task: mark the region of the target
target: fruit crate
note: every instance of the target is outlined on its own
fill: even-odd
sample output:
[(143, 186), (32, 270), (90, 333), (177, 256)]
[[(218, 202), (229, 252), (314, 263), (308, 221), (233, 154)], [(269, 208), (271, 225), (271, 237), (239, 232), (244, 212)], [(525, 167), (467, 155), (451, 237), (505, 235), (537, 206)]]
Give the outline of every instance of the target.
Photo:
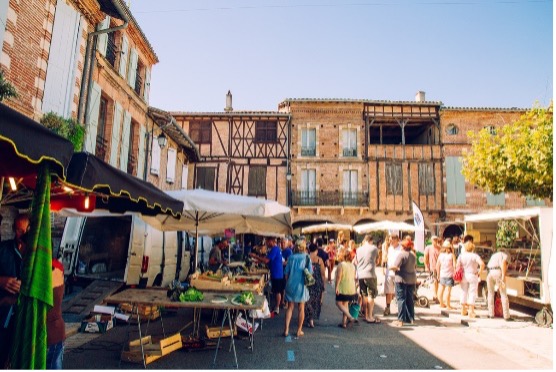
[(141, 344), (143, 344), (143, 350), (145, 357), (145, 363), (148, 364), (174, 351), (182, 348), (182, 336), (178, 333), (168, 337), (162, 338), (148, 336), (135, 340), (129, 342), (129, 351), (123, 351), (121, 355), (121, 360), (132, 363), (143, 363), (143, 360), (141, 352)]

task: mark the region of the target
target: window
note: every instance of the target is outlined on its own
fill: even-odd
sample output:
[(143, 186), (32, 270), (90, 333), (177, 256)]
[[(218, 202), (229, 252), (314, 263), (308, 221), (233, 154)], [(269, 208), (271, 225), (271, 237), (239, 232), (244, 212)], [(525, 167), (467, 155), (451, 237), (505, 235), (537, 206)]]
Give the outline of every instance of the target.
[(143, 86), (143, 79), (141, 74), (143, 70), (143, 66), (141, 62), (139, 60), (137, 63), (136, 75), (135, 80), (134, 89), (138, 95), (141, 95), (142, 90)]
[(262, 196), (266, 197), (266, 167), (262, 166), (255, 166), (249, 168), (248, 192), (248, 196)]
[(482, 129), (486, 129), (491, 135), (496, 135), (497, 131), (496, 133), (496, 128), (493, 126), (486, 126)]
[(172, 184), (175, 182), (176, 160), (177, 154), (176, 149), (172, 148), (168, 148), (167, 155), (167, 161), (166, 178), (166, 182)]
[(447, 196), (447, 204), (454, 205), (466, 205), (465, 179), (461, 172), (462, 170), (462, 166), (461, 157), (446, 157), (446, 174)]
[(137, 158), (135, 154), (134, 147), (134, 139), (135, 135), (138, 125), (138, 123), (131, 121), (130, 131), (129, 136), (129, 150), (128, 154), (127, 173), (132, 175), (137, 174)]
[(108, 143), (105, 137), (106, 124), (107, 120), (108, 101), (104, 97), (100, 97), (99, 114), (97, 131), (96, 144), (95, 155), (105, 162), (106, 159), (106, 152)]
[(386, 177), (387, 195), (402, 195), (403, 191), (402, 182), (402, 168), (401, 164), (386, 164)]
[(344, 205), (357, 205), (358, 180), (358, 172), (355, 170), (347, 170), (343, 172), (343, 197)]
[(356, 129), (342, 129), (342, 147), (343, 151), (342, 153), (344, 157), (357, 157), (357, 133)]
[(300, 201), (302, 205), (311, 205), (315, 203), (316, 199), (316, 169), (308, 169), (302, 170), (301, 175)]
[(277, 141), (277, 121), (257, 121), (255, 124), (255, 137), (254, 141), (257, 142), (269, 143), (273, 143)]
[(200, 144), (204, 144), (211, 143), (211, 130), (212, 126), (210, 121), (199, 121), (190, 123), (189, 134), (191, 138), (195, 143)]
[(446, 134), (449, 135), (457, 135), (459, 132), (459, 128), (454, 124), (449, 124), (446, 129)]
[(210, 167), (202, 167), (197, 169), (196, 188), (199, 188), (211, 191), (215, 191), (215, 178), (216, 168)]
[(181, 185), (181, 189), (187, 189), (188, 173), (188, 166), (187, 164), (183, 164), (182, 166)]
[(116, 44), (116, 32), (107, 33), (106, 60), (114, 67), (115, 67), (116, 55), (117, 54), (116, 49), (117, 49)]
[(419, 193), (422, 195), (434, 195), (435, 189), (434, 165), (430, 163), (420, 163), (418, 166)]
[(301, 156), (316, 156), (316, 129), (302, 129), (301, 135), (302, 139), (301, 152)]

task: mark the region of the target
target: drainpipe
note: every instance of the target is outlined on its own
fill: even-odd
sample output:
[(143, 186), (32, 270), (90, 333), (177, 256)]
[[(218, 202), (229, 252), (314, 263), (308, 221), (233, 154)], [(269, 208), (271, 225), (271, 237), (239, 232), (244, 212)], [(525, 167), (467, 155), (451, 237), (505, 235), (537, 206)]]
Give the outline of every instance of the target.
[(120, 15), (120, 19), (124, 21), (122, 25), (111, 28), (95, 31), (88, 34), (86, 54), (84, 61), (84, 67), (81, 84), (78, 111), (78, 121), (85, 124), (85, 131), (84, 138), (86, 138), (89, 123), (85, 123), (86, 112), (88, 111), (90, 103), (90, 98), (89, 94), (92, 88), (93, 81), (92, 77), (94, 68), (94, 64), (96, 60), (97, 35), (108, 33), (127, 28), (129, 23), (129, 19), (119, 2), (117, 0), (112, 2)]

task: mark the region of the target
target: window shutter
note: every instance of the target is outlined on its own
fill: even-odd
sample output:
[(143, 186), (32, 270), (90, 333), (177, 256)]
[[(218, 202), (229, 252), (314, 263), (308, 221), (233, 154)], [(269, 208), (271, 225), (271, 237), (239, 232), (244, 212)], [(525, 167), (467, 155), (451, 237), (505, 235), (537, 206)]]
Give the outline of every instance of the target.
[(118, 153), (119, 148), (118, 146), (120, 142), (120, 136), (122, 117), (123, 110), (121, 105), (117, 102), (115, 102), (114, 117), (111, 137), (110, 158), (110, 164), (115, 167), (117, 167), (118, 157), (119, 151)]
[(350, 171), (344, 171), (343, 174), (343, 191), (344, 193), (348, 193), (350, 190)]
[(93, 82), (91, 91), (90, 96), (90, 103), (88, 111), (86, 117), (87, 129), (85, 141), (84, 150), (90, 152), (91, 154), (95, 154), (96, 148), (96, 140), (98, 128), (99, 114), (100, 107), (101, 89), (99, 85), (95, 82)]
[(542, 199), (535, 199), (534, 197), (528, 196), (526, 198), (526, 205), (529, 206), (545, 206), (545, 201)]
[(158, 175), (159, 175), (160, 165), (160, 156), (161, 151), (160, 147), (153, 134), (153, 136), (151, 136), (151, 163), (150, 170), (151, 174)]
[(420, 163), (418, 166), (418, 171), (419, 193), (423, 195), (433, 195), (435, 191), (435, 184), (433, 174), (433, 164), (429, 163)]
[(130, 66), (128, 72), (128, 79), (127, 79), (130, 86), (134, 89), (135, 89), (136, 76), (137, 70), (138, 56), (137, 52), (135, 48), (131, 48), (130, 59)]
[(182, 166), (181, 185), (181, 189), (187, 189), (188, 173), (188, 166), (187, 164), (183, 164)]
[(266, 167), (262, 166), (253, 166), (255, 167), (250, 167), (249, 172), (248, 191), (248, 195), (253, 196), (266, 196)]
[(9, 6), (9, 0), (5, 1), (0, 1), (0, 45), (3, 45), (4, 36), (5, 32), (5, 27), (7, 19), (7, 14)]
[(126, 76), (126, 72), (128, 60), (129, 50), (128, 51), (129, 46), (129, 43), (126, 35), (123, 35), (122, 40), (120, 55), (119, 73), (125, 80)]
[(465, 187), (465, 179), (461, 172), (462, 167), (461, 162), (461, 158), (457, 157), (446, 157), (447, 201), (448, 204), (456, 205), (457, 204), (466, 204)]
[(127, 173), (127, 169), (129, 153), (130, 134), (131, 128), (131, 116), (128, 111), (124, 111), (123, 129), (120, 144), (121, 144), (120, 149), (120, 165), (119, 169)]
[(309, 130), (308, 131), (308, 147), (312, 149), (316, 149), (316, 131), (315, 129), (311, 129)]
[(151, 72), (149, 67), (146, 67), (145, 70), (145, 77), (144, 94), (144, 98), (147, 103), (149, 102), (150, 84)]
[(307, 129), (302, 129), (301, 133), (302, 137), (302, 148), (308, 148), (308, 134), (309, 130)]
[(137, 177), (142, 178), (143, 178), (144, 171), (145, 153), (145, 147), (146, 129), (144, 125), (140, 125), (139, 138), (138, 144), (139, 148), (138, 148), (137, 171)]
[(342, 131), (340, 147), (342, 152), (342, 156), (346, 156), (344, 155), (344, 151), (347, 147), (349, 142), (348, 136), (348, 132), (347, 129), (343, 129)]
[[(97, 50), (104, 56), (106, 56), (107, 43), (108, 33), (104, 33), (97, 36)], [(97, 28), (99, 30), (108, 29), (109, 27), (110, 21), (110, 17), (108, 16), (103, 20), (105, 21), (101, 22)]]
[(486, 195), (487, 201), (487, 205), (494, 206), (504, 206), (505, 204), (505, 193), (493, 194), (487, 191)]
[(166, 182), (170, 183), (174, 183), (175, 182), (176, 158), (176, 149), (172, 148), (168, 148), (166, 176)]
[(80, 16), (72, 7), (68, 5), (62, 0), (58, 0), (57, 3), (47, 68), (42, 107), (42, 112), (46, 113), (51, 111), (63, 117), (70, 117), (75, 83), (74, 79), (77, 65), (76, 56), (80, 25)]

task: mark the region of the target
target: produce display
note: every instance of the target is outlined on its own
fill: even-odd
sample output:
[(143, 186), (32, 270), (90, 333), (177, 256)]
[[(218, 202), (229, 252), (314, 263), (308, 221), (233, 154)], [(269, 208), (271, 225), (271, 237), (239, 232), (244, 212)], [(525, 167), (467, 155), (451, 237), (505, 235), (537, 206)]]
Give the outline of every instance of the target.
[(182, 302), (198, 302), (203, 300), (204, 296), (202, 292), (193, 287), (190, 287), (184, 292), (179, 295), (179, 300)]
[(240, 294), (234, 297), (233, 302), (247, 305), (251, 305), (254, 303), (255, 299), (253, 293), (248, 291), (245, 291)]

